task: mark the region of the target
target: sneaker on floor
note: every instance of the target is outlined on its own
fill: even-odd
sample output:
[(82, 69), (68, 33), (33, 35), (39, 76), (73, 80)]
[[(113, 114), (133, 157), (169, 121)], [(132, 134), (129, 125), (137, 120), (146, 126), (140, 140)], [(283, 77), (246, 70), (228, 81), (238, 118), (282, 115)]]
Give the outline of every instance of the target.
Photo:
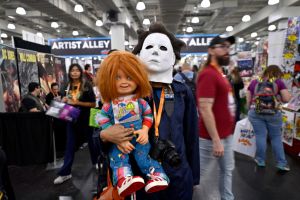
[(118, 192), (121, 197), (125, 197), (137, 191), (145, 186), (144, 179), (138, 176), (130, 176), (123, 178), (119, 180), (118, 181), (117, 186)]
[(168, 186), (168, 182), (163, 178), (159, 176), (151, 176), (151, 178), (147, 183), (145, 187), (145, 191), (148, 193), (151, 193), (160, 191), (166, 189)]
[(290, 171), (290, 167), (287, 165), (283, 166), (277, 166), (278, 170), (282, 172), (286, 172)]
[(72, 178), (72, 177), (71, 173), (70, 175), (63, 176), (59, 176), (54, 180), (54, 184), (61, 184), (66, 181)]
[(265, 165), (266, 167), (265, 162), (259, 161), (256, 159), (254, 159), (255, 162), (258, 167), (265, 167)]

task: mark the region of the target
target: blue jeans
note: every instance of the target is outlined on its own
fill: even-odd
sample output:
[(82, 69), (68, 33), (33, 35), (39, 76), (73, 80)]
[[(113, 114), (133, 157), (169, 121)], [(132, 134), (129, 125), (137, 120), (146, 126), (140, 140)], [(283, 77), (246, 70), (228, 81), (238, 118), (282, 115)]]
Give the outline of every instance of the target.
[[(132, 152), (133, 155), (142, 173), (146, 175), (151, 173), (151, 169), (155, 168), (154, 169), (154, 174), (160, 176), (169, 182), (169, 180), (162, 167), (157, 161), (153, 159), (149, 156), (150, 146), (149, 141), (147, 144), (143, 145), (137, 143), (135, 138), (134, 138), (130, 141), (135, 147), (135, 148)], [(129, 156), (128, 154), (124, 154), (118, 149), (116, 145), (113, 145), (109, 153), (110, 162), (110, 166), (113, 172), (113, 184), (116, 185), (118, 180), (124, 177), (133, 175), (129, 161)]]
[(256, 138), (256, 148), (257, 146), (256, 155), (256, 160), (260, 163), (265, 163), (265, 158), (267, 145), (266, 142), (267, 138), (267, 134), (269, 134), (273, 151), (274, 152), (277, 163), (277, 167), (282, 167), (286, 165), (287, 165), (287, 163), (284, 152), (282, 140), (281, 135), (282, 120), (282, 116), (281, 112), (277, 112), (276, 114), (272, 115), (265, 115), (257, 114), (252, 108), (248, 113), (248, 117), (253, 127)]
[[(234, 168), (234, 153), (232, 147), (232, 141), (233, 137), (231, 135), (226, 138), (220, 140), (224, 147), (224, 155), (221, 157), (215, 157), (213, 154), (213, 144), (211, 140), (200, 138), (199, 142), (200, 156), (200, 188), (202, 184), (206, 185), (206, 182), (202, 182), (202, 180), (208, 180), (208, 182), (213, 182), (208, 179), (213, 175), (208, 173), (208, 172), (215, 161), (218, 163), (220, 168), (219, 187), (220, 194), (222, 200), (233, 200), (234, 196), (232, 192), (232, 172)], [(202, 191), (208, 195), (212, 194), (210, 191)], [(205, 197), (205, 200), (210, 199), (210, 197)], [(214, 189), (209, 187), (205, 187), (208, 189)]]

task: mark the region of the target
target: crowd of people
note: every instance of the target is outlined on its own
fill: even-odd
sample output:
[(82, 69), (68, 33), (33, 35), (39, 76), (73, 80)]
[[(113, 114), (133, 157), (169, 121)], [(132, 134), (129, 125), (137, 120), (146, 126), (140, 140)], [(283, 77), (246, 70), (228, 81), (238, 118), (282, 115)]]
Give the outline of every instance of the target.
[[(96, 96), (93, 87), (100, 93), (102, 107), (98, 120), (100, 126), (99, 137), (102, 145), (106, 147), (102, 149), (109, 157), (109, 163), (112, 173), (112, 183), (117, 189), (120, 196), (127, 197), (136, 192), (137, 199), (161, 200), (166, 199), (182, 200), (201, 199), (206, 200), (213, 199), (210, 192), (211, 188), (204, 183), (213, 177), (209, 168), (214, 161), (220, 168), (219, 191), (222, 200), (234, 200), (232, 189), (232, 173), (235, 167), (233, 147), (233, 133), (236, 122), (240, 120), (242, 106), (240, 92), (245, 86), (237, 68), (232, 69), (228, 75), (224, 74), (222, 68), (229, 65), (230, 59), (229, 53), (231, 45), (235, 43), (235, 37), (225, 38), (218, 36), (211, 40), (208, 49), (208, 57), (206, 63), (199, 68), (188, 63), (184, 63), (179, 71), (173, 71), (173, 67), (180, 58), (180, 50), (186, 44), (178, 39), (161, 24), (157, 23), (151, 25), (148, 31), (139, 32), (138, 43), (132, 53), (117, 50), (111, 53), (104, 59), (96, 76), (91, 72), (92, 68), (89, 64), (83, 68), (78, 64), (72, 64), (69, 68), (68, 77), (70, 82), (63, 88), (59, 88), (57, 83), (51, 83), (51, 90), (44, 101), (38, 96), (41, 92), (40, 85), (33, 82), (28, 85), (28, 94), (23, 97), (20, 112), (44, 112), (50, 107), (53, 100), (63, 102), (79, 109), (80, 115), (76, 121), (66, 123), (66, 148), (64, 158), (64, 163), (53, 183), (60, 184), (72, 178), (72, 166), (75, 153), (80, 141), (86, 140), (88, 143), (92, 164), (96, 165), (99, 154), (93, 146), (93, 128), (89, 126), (90, 108), (96, 107)], [(267, 135), (269, 135), (277, 163), (277, 168), (285, 172), (290, 170), (285, 157), (281, 136), (281, 129), (282, 119), (280, 109), (276, 106), (261, 109), (263, 99), (258, 94), (259, 87), (267, 82), (276, 88), (271, 99), (277, 102), (288, 102), (291, 96), (281, 79), (282, 74), (278, 66), (269, 66), (261, 77), (252, 81), (247, 88), (247, 106), (249, 119), (253, 126), (256, 139), (257, 150), (254, 162), (260, 167), (266, 167), (265, 159)], [(272, 112), (268, 114), (262, 112), (262, 110)], [(1, 191), (5, 191), (1, 184)]]

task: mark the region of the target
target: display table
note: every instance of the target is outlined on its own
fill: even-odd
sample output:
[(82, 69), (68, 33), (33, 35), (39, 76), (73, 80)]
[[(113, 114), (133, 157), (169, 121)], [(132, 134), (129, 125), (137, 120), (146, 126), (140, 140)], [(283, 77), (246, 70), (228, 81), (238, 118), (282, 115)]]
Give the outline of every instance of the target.
[(43, 113), (0, 113), (0, 144), (6, 153), (9, 166), (10, 165), (24, 165), (41, 164), (51, 162), (53, 162), (53, 140), (52, 119)]

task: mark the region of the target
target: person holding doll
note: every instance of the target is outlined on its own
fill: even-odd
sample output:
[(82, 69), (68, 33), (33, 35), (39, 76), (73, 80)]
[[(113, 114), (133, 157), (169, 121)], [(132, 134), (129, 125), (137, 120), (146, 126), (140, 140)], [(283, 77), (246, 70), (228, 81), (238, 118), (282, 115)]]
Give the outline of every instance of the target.
[[(147, 193), (151, 193), (166, 189), (169, 183), (169, 179), (160, 164), (149, 156), (150, 146), (148, 139), (148, 132), (152, 125), (153, 117), (151, 109), (149, 105), (143, 98), (151, 95), (152, 90), (150, 85), (145, 67), (139, 59), (131, 53), (124, 51), (115, 51), (108, 56), (103, 62), (97, 75), (98, 85), (104, 103), (103, 105), (98, 122), (104, 130), (116, 124), (120, 124), (126, 128), (134, 128), (133, 134), (134, 136), (132, 140), (112, 145), (109, 151), (110, 164), (113, 174), (113, 184), (117, 186), (119, 195), (125, 197), (144, 187)], [(129, 152), (132, 152), (138, 166), (143, 174), (147, 176), (148, 180), (146, 185), (143, 178), (139, 176), (134, 176), (129, 161)]]

